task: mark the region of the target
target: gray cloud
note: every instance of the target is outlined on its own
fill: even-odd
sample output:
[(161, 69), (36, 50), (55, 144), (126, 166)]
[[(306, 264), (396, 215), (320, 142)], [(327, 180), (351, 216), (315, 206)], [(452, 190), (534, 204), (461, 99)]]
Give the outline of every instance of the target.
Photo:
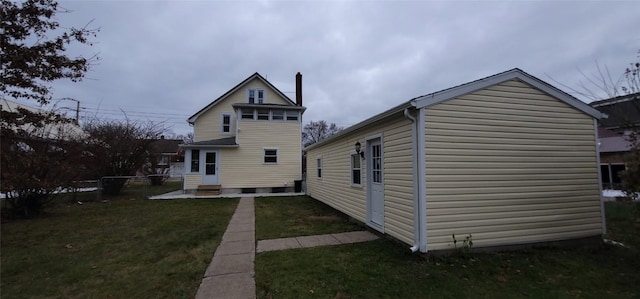
[(414, 97), (518, 67), (567, 91), (552, 80), (576, 88), (582, 78), (577, 69), (594, 72), (596, 60), (617, 75), (635, 58), (640, 45), (639, 22), (636, 15), (640, 5), (630, 2), (408, 2), (345, 1), (295, 2), (285, 1), (235, 2), (219, 1), (181, 2), (76, 2), (60, 2), (74, 13), (58, 16), (65, 26), (82, 26), (92, 19), (101, 29), (94, 47), (72, 49), (87, 54), (99, 52), (102, 59), (82, 83), (55, 82), (56, 97), (75, 97), (91, 112), (110, 117), (119, 117), (117, 110), (121, 109), (138, 118), (156, 120), (165, 119), (176, 134), (189, 132), (185, 119), (257, 70), (283, 92), (294, 92), (294, 74), (299, 71), (303, 73), (304, 104), (309, 108), (304, 116), (305, 121), (323, 119), (344, 126), (348, 126)]

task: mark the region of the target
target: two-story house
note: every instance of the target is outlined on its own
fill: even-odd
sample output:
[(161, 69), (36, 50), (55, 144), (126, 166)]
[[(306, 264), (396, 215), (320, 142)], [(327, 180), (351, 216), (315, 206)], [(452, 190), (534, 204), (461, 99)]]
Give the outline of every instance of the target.
[(181, 145), (185, 151), (185, 168), (183, 189), (187, 192), (202, 191), (229, 193), (263, 193), (289, 191), (293, 190), (295, 180), (301, 180), (301, 145), (302, 115), (306, 108), (302, 106), (302, 76), (299, 72), (296, 76), (296, 103), (259, 74), (256, 72), (190, 117), (188, 121), (194, 128), (194, 143)]

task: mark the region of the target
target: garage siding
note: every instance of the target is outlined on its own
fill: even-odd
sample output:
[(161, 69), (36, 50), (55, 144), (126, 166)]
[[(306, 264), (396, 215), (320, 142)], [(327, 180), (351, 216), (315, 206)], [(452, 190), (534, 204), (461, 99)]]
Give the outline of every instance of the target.
[(591, 117), (554, 98), (520, 81), (513, 80), (425, 108), (425, 141), (428, 250), (453, 249), (453, 233), (459, 239), (472, 235), (474, 247), (505, 245), (585, 237), (602, 234), (601, 209), (598, 182), (594, 125)]
[[(412, 141), (411, 137), (412, 123), (399, 112), (397, 116), (386, 118), (383, 122), (375, 123), (364, 128), (346, 134), (310, 150), (306, 153), (307, 159), (307, 194), (333, 207), (358, 220), (366, 223), (367, 214), (366, 205), (366, 161), (362, 161), (362, 185), (358, 187), (351, 186), (351, 170), (350, 157), (354, 150), (354, 144), (358, 141), (365, 147), (365, 138), (377, 134), (382, 134), (384, 165), (384, 199), (385, 233), (411, 245), (414, 239), (413, 224), (413, 178)], [(317, 177), (317, 158), (322, 158), (322, 178)]]

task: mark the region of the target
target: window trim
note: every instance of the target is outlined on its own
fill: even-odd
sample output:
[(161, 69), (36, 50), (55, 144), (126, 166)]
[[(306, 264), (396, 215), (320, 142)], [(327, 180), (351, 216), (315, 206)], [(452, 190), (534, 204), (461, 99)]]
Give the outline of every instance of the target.
[(318, 156), (316, 159), (316, 177), (321, 180), (323, 177), (323, 158), (322, 156)]
[[(232, 123), (232, 114), (228, 112), (222, 112), (220, 121), (221, 123), (220, 131), (222, 135), (232, 135), (233, 126)], [(224, 131), (225, 123), (224, 125), (224, 120), (225, 116), (228, 116), (229, 118), (229, 122), (228, 127), (229, 125), (229, 131), (227, 132)]]
[[(354, 151), (351, 151), (349, 156), (350, 162), (350, 184), (353, 188), (354, 187), (362, 188), (362, 178), (363, 180), (362, 171), (363, 170), (362, 163), (362, 159), (360, 155)], [(354, 183), (354, 171), (356, 170), (354, 166), (354, 159), (353, 161), (354, 156), (358, 159), (360, 163), (359, 168), (356, 169), (359, 171), (359, 182), (361, 183)]]
[[(264, 165), (277, 165), (279, 161), (279, 148), (273, 147), (263, 147), (263, 157), (262, 161)], [(275, 155), (276, 161), (274, 162), (267, 162), (265, 161), (267, 157), (267, 151), (270, 150), (275, 150)], [(272, 157), (272, 155), (268, 156), (271, 157)]]

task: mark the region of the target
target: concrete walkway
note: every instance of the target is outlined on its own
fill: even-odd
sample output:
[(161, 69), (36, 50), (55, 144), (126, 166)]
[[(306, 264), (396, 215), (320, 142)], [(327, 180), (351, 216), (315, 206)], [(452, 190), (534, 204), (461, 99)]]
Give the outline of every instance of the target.
[[(254, 262), (256, 251), (254, 197), (242, 197), (218, 247), (204, 275), (196, 295), (196, 299), (215, 298), (256, 298)], [(258, 252), (332, 245), (346, 244), (373, 240), (379, 237), (369, 231), (354, 231), (354, 232), (265, 240), (258, 241)]]
[(255, 256), (255, 226), (254, 199), (250, 197), (245, 197), (240, 199), (237, 209), (232, 217), (208, 268), (205, 273), (196, 295), (196, 299), (215, 298), (255, 298), (254, 262)]

